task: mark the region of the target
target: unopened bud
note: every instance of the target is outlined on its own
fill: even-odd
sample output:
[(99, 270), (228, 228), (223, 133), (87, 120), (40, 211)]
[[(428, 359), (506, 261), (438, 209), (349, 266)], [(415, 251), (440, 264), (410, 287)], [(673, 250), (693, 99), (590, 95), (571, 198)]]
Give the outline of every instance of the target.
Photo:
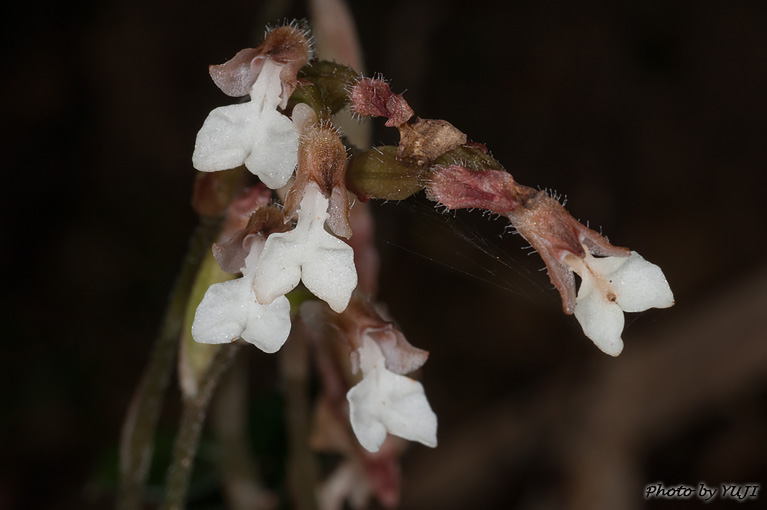
[(374, 148), (353, 156), (349, 165), (347, 177), (347, 184), (350, 190), (361, 200), (366, 201), (370, 199), (403, 200), (423, 189), (422, 177), (426, 172), (426, 168), (396, 159), (397, 148), (392, 146), (383, 146)]
[(350, 87), (349, 94), (349, 99), (352, 110), (356, 115), (364, 116), (384, 117), (388, 119), (385, 125), (389, 127), (396, 127), (406, 122), (415, 114), (401, 94), (394, 94), (387, 83), (380, 79), (364, 78), (359, 80)]
[(344, 107), (348, 103), (347, 90), (355, 81), (359, 79), (359, 75), (351, 68), (333, 62), (323, 61), (316, 61), (303, 67), (299, 75), (303, 83), (309, 83), (315, 87), (321, 95), (322, 105), (334, 113)]
[(516, 209), (536, 191), (517, 184), (509, 173), (499, 170), (486, 170), (476, 171), (460, 165), (453, 165), (446, 167), (435, 167), (430, 174), (427, 185), (427, 196), (432, 200), (450, 209), (477, 208), (484, 209), (499, 214), (508, 214)]

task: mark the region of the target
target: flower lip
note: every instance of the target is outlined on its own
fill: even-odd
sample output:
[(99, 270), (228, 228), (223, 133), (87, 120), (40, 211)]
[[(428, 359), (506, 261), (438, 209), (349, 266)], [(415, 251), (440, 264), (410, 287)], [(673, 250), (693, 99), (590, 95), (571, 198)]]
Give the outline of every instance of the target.
[(376, 452), (384, 442), (388, 433), (432, 447), (437, 446), (437, 419), (426, 398), (421, 384), (407, 377), (393, 373), (385, 368), (385, 358), (378, 344), (370, 338), (366, 338), (359, 350), (360, 367), (363, 373), (363, 379), (347, 393), (352, 429), (363, 447), (369, 451)]
[(328, 201), (315, 183), (308, 183), (298, 213), (298, 221), (295, 229), (285, 233), (277, 233), (269, 236), (260, 257), (255, 276), (255, 292), (260, 303), (268, 303), (296, 287), (300, 280), (315, 295), (326, 302), (334, 311), (341, 313), (346, 307), (357, 284), (357, 277), (353, 259), (354, 255), (351, 247), (325, 230), (325, 221), (328, 217)]
[(653, 308), (666, 308), (674, 305), (673, 295), (663, 273), (659, 267), (647, 261), (637, 253), (632, 251), (628, 257), (611, 257), (595, 258), (587, 253), (583, 259), (571, 255), (567, 257), (566, 262), (581, 278), (581, 285), (578, 291), (574, 313), (582, 327), (585, 335), (589, 338), (604, 352), (616, 357), (623, 349), (621, 334), (624, 326), (624, 312), (638, 312)]
[(571, 270), (566, 261), (569, 255), (581, 259), (590, 254), (601, 256), (626, 257), (631, 253), (628, 248), (613, 246), (606, 238), (582, 224), (572, 217), (559, 202), (544, 191), (539, 191), (534, 193), (530, 193), (522, 203), (522, 207), (517, 207), (508, 215), (513, 225), (540, 255), (546, 265), (550, 279), (559, 292), (562, 299), (563, 311), (568, 315), (574, 312), (576, 300), (575, 281)]

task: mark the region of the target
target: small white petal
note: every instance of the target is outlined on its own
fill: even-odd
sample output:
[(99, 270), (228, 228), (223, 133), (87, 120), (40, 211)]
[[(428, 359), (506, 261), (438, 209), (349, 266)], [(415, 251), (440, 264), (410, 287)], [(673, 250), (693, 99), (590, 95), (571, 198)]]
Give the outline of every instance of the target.
[(437, 425), (437, 418), (428, 403), (421, 384), (407, 377), (392, 373), (385, 368), (385, 359), (378, 345), (369, 338), (365, 338), (363, 346), (360, 350), (360, 365), (364, 374), (363, 380), (348, 391), (347, 396), (350, 406), (350, 418), (353, 430), (361, 445), (369, 451), (376, 452), (384, 442), (387, 432), (406, 439), (420, 442), (426, 446), (435, 447), (437, 443), (436, 433)]
[(623, 342), (621, 336), (624, 324), (623, 312), (618, 305), (607, 300), (593, 285), (588, 277), (583, 279), (576, 303), (574, 314), (581, 325), (586, 336), (591, 339), (598, 348), (607, 354), (618, 357), (623, 348)]
[(630, 257), (624, 257), (610, 256), (597, 258), (587, 254), (585, 261), (591, 269), (603, 275), (608, 275), (618, 270), (618, 269), (629, 261)]
[(261, 179), (268, 188), (277, 189), (286, 185), (292, 175), (297, 163), (298, 134), (291, 120), (287, 117), (272, 109), (265, 109), (261, 114), (258, 121), (253, 128), (252, 150), (244, 162), (247, 168)]
[(653, 308), (667, 308), (674, 304), (673, 294), (667, 281), (662, 271), (658, 266), (647, 261), (636, 252), (632, 252), (625, 264), (621, 265), (616, 271), (607, 275), (616, 292), (618, 305), (626, 312), (638, 312)]
[(197, 135), (194, 152), (192, 159), (194, 168), (200, 171), (210, 172), (230, 169), (242, 165), (252, 149), (252, 132), (257, 113), (250, 103), (246, 103), (215, 108), (209, 115)]
[(279, 350), (287, 339), (291, 328), (290, 311), (290, 302), (283, 296), (264, 306), (255, 301), (255, 295), (251, 293), (254, 305), (249, 307), (246, 325), (241, 337), (246, 341), (254, 345), (266, 353), (273, 353)]
[(286, 233), (276, 233), (269, 235), (261, 255), (255, 272), (254, 289), (259, 302), (265, 304), (270, 303), (279, 296), (283, 296), (297, 286), (301, 278), (301, 269), (303, 233), (296, 229)]
[(328, 303), (331, 308), (338, 313), (343, 312), (348, 305), (351, 295), (357, 284), (357, 276), (354, 264), (354, 257), (353, 248), (320, 227), (314, 229), (309, 242), (313, 249), (306, 251), (302, 272), (302, 279), (307, 288), (315, 295)]
[(247, 282), (243, 278), (214, 284), (209, 287), (196, 311), (192, 327), (192, 335), (196, 342), (213, 344), (228, 343), (238, 338), (243, 329), (243, 317), (246, 312), (247, 305), (243, 299), (247, 292)]

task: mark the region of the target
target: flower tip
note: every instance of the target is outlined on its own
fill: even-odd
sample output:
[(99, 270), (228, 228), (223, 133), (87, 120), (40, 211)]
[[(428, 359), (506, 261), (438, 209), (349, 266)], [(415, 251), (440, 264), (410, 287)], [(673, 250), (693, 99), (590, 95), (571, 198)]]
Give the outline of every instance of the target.
[(608, 345), (604, 344), (600, 345), (595, 343), (599, 349), (606, 354), (614, 357), (618, 357), (622, 352), (624, 345), (623, 341), (620, 338), (617, 343), (611, 343)]

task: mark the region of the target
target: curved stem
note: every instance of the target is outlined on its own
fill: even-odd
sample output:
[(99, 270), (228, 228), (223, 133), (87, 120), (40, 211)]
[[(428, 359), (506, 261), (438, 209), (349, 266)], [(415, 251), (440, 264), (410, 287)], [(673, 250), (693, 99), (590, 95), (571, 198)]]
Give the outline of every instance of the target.
[(173, 288), (160, 332), (152, 350), (149, 362), (135, 392), (122, 429), (120, 445), (120, 480), (116, 505), (117, 510), (136, 510), (141, 507), (142, 495), (151, 463), (154, 444), (155, 429), (173, 367), (186, 306), (197, 271), (204, 254), (209, 248), (219, 228), (219, 221), (203, 220), (192, 236), (189, 249)]
[(219, 347), (213, 359), (201, 382), (197, 395), (185, 402), (179, 431), (174, 450), (173, 460), (168, 472), (165, 497), (160, 510), (179, 510), (184, 509), (195, 456), (199, 442), (200, 435), (213, 393), (222, 375), (230, 365), (241, 345), (239, 341)]

